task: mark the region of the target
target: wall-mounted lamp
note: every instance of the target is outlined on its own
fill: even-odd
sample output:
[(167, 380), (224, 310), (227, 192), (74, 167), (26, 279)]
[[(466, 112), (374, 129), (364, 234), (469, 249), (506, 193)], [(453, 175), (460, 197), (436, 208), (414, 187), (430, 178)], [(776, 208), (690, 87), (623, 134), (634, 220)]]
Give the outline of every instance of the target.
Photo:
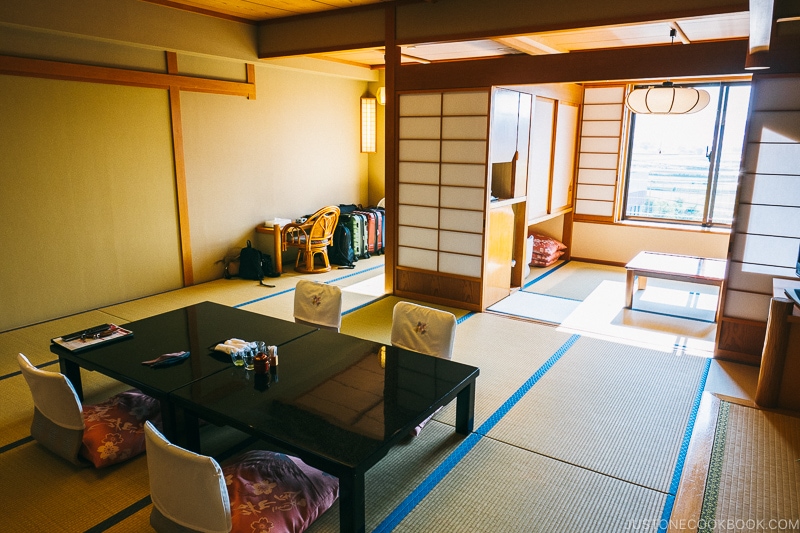
[(377, 97), (378, 104), (385, 106), (386, 102), (386, 91), (385, 87), (381, 87), (379, 88), (378, 88), (376, 97)]
[(377, 98), (370, 96), (361, 98), (361, 153), (376, 153), (376, 130)]

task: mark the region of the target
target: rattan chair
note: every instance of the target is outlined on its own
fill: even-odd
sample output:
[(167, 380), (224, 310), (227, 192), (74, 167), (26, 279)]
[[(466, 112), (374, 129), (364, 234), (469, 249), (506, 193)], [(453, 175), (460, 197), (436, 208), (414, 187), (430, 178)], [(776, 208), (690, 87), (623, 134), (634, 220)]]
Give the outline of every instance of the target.
[[(332, 244), (334, 231), (338, 221), (340, 210), (335, 206), (329, 206), (319, 210), (302, 223), (290, 223), (282, 228), (282, 250), (287, 251), (289, 247), (298, 248), (295, 270), (302, 273), (320, 273), (330, 271), (331, 267), (327, 253), (328, 246)], [(316, 266), (315, 259), (316, 255), (321, 255), (323, 260), (323, 266)]]

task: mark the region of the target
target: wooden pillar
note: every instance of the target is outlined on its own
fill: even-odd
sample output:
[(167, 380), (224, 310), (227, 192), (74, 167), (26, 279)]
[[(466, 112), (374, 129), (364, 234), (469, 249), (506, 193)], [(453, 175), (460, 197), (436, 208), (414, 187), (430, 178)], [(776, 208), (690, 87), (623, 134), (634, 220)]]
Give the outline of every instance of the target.
[(777, 406), (780, 393), (790, 325), (787, 320), (791, 313), (793, 308), (792, 302), (778, 298), (771, 299), (766, 337), (764, 345), (755, 399), (755, 403), (762, 407), (773, 407)]
[[(172, 131), (175, 178), (178, 210), (179, 227), (184, 287), (193, 285), (193, 273), (188, 204), (188, 199), (186, 181), (180, 97), (180, 90), (177, 86), (171, 85), (168, 90), (169, 94), (170, 111)], [(168, 74), (178, 74), (177, 57), (176, 52), (166, 52)]]
[(400, 66), (400, 49), (396, 43), (396, 3), (392, 2), (386, 5), (385, 30), (385, 88), (386, 94), (385, 117), (385, 182), (386, 240), (390, 243), (385, 248), (385, 284), (384, 289), (387, 294), (394, 294), (396, 266), (397, 260), (398, 224), (398, 213), (397, 144), (397, 121), (396, 117), (397, 101), (395, 90), (395, 83), (397, 71)]

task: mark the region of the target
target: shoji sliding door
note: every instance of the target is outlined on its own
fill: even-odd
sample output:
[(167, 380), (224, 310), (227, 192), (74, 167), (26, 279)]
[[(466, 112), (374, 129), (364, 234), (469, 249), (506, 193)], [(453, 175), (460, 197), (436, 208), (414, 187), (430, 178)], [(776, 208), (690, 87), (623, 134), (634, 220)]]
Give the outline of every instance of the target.
[(396, 294), (407, 297), (424, 296), (425, 300), (480, 310), (484, 243), (484, 220), (487, 201), (487, 158), (490, 92), (482, 91), (402, 94), (399, 98), (398, 143), (398, 233)]

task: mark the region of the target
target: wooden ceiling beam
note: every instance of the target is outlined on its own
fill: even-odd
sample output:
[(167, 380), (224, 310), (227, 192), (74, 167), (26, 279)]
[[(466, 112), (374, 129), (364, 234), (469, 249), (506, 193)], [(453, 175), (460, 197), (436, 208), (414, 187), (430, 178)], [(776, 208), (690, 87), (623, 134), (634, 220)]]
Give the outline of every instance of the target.
[(449, 89), (522, 84), (573, 82), (591, 82), (612, 80), (663, 79), (670, 77), (729, 75), (745, 74), (744, 63), (747, 51), (747, 43), (744, 39), (678, 46), (660, 46), (576, 52), (553, 55), (513, 55), (490, 59), (436, 63), (425, 65), (405, 65), (398, 69), (396, 76), (397, 91), (427, 89)]
[(235, 82), (165, 73), (159, 73), (61, 62), (0, 55), (0, 74), (16, 75), (55, 79), (166, 89), (174, 87), (184, 91), (232, 95), (255, 99), (256, 95), (255, 81)]

